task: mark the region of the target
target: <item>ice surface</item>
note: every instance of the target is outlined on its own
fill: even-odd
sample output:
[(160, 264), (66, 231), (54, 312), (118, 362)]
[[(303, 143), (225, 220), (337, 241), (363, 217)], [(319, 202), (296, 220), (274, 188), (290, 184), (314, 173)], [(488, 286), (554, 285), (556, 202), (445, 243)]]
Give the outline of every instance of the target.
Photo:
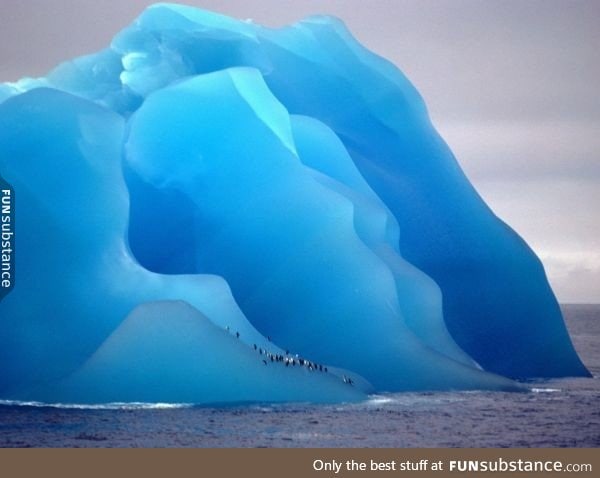
[(217, 326), (197, 310), (184, 302), (148, 302), (134, 309), (79, 370), (65, 380), (60, 382), (49, 397), (52, 402), (73, 401), (77, 403), (126, 401), (131, 402), (141, 400), (156, 403), (184, 403), (207, 404), (250, 402), (310, 401), (332, 402), (361, 400), (367, 398), (358, 387), (348, 385), (336, 375), (299, 366), (286, 366), (284, 362), (263, 361), (265, 357), (227, 331)]
[[(91, 402), (164, 401), (201, 403), (274, 400), (342, 401), (359, 399), (369, 390), (519, 389), (510, 379), (588, 374), (573, 349), (541, 264), (525, 243), (487, 208), (431, 125), (422, 98), (397, 68), (357, 44), (339, 20), (315, 16), (289, 27), (270, 29), (189, 7), (159, 3), (147, 10), (103, 51), (62, 64), (44, 78), (0, 85), (0, 173), (16, 189), (18, 283), (0, 305), (0, 394), (5, 398)], [(295, 354), (329, 368), (327, 373), (263, 362), (259, 350)]]

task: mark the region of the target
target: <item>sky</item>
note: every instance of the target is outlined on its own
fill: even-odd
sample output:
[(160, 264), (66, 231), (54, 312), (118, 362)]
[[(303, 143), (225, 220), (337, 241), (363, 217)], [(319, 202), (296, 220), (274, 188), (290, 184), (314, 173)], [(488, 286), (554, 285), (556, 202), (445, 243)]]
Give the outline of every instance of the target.
[[(361, 43), (395, 63), (421, 92), (433, 121), (482, 197), (500, 218), (512, 226), (540, 256), (558, 300), (564, 303), (600, 303), (600, 163), (600, 1), (514, 0), (329, 0), (184, 0), (180, 1), (276, 28), (311, 14), (326, 13), (341, 17)], [(59, 62), (106, 47), (113, 35), (132, 21), (151, 0), (3, 0), (0, 9), (0, 81), (13, 81), (23, 76), (42, 76)]]

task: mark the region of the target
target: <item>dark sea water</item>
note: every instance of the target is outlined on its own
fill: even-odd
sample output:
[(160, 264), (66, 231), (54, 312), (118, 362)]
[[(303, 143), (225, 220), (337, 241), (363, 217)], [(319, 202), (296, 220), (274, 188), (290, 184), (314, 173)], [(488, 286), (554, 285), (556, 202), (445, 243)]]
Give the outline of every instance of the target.
[[(600, 380), (594, 378), (553, 380), (531, 383), (531, 393), (464, 392), (434, 393), (407, 393), (376, 396), (363, 403), (337, 406), (293, 405), (234, 407), (225, 409), (161, 405), (134, 405), (92, 409), (6, 404), (0, 405), (0, 447), (600, 447)], [(594, 377), (600, 376), (600, 305), (567, 305), (562, 308), (575, 346)]]

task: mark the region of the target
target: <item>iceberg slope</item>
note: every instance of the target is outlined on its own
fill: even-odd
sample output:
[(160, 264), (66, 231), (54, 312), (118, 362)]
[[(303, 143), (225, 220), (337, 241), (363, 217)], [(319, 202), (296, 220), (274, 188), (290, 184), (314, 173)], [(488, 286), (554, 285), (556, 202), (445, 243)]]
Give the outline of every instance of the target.
[(349, 33), (341, 22), (327, 18), (315, 17), (281, 33), (264, 30), (263, 45), (274, 65), (265, 79), (275, 95), (293, 112), (317, 117), (327, 123), (341, 138), (362, 174), (398, 220), (401, 229), (400, 248), (409, 261), (436, 281), (444, 295), (444, 317), (449, 330), (459, 345), (487, 370), (517, 378), (577, 375), (589, 375), (572, 346), (556, 300), (550, 288), (540, 261), (520, 237), (493, 214), (468, 181), (451, 152), (432, 126), (421, 98), (403, 75), (395, 67), (362, 47)]
[(119, 326), (79, 369), (56, 386), (48, 398), (52, 402), (74, 401), (78, 403), (119, 402), (133, 402), (215, 404), (253, 402), (310, 401), (323, 403), (362, 400), (367, 397), (360, 389), (345, 383), (332, 373), (312, 370), (300, 366), (271, 361), (213, 323), (194, 308), (183, 302), (147, 302), (133, 310)]

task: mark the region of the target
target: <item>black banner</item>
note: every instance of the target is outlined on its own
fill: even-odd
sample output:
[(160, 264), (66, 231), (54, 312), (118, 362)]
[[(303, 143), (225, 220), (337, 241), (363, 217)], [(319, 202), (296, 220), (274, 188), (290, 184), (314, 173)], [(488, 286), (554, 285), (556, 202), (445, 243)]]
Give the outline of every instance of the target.
[(10, 185), (0, 176), (0, 301), (11, 291), (14, 286), (15, 276), (15, 199), (14, 191)]

